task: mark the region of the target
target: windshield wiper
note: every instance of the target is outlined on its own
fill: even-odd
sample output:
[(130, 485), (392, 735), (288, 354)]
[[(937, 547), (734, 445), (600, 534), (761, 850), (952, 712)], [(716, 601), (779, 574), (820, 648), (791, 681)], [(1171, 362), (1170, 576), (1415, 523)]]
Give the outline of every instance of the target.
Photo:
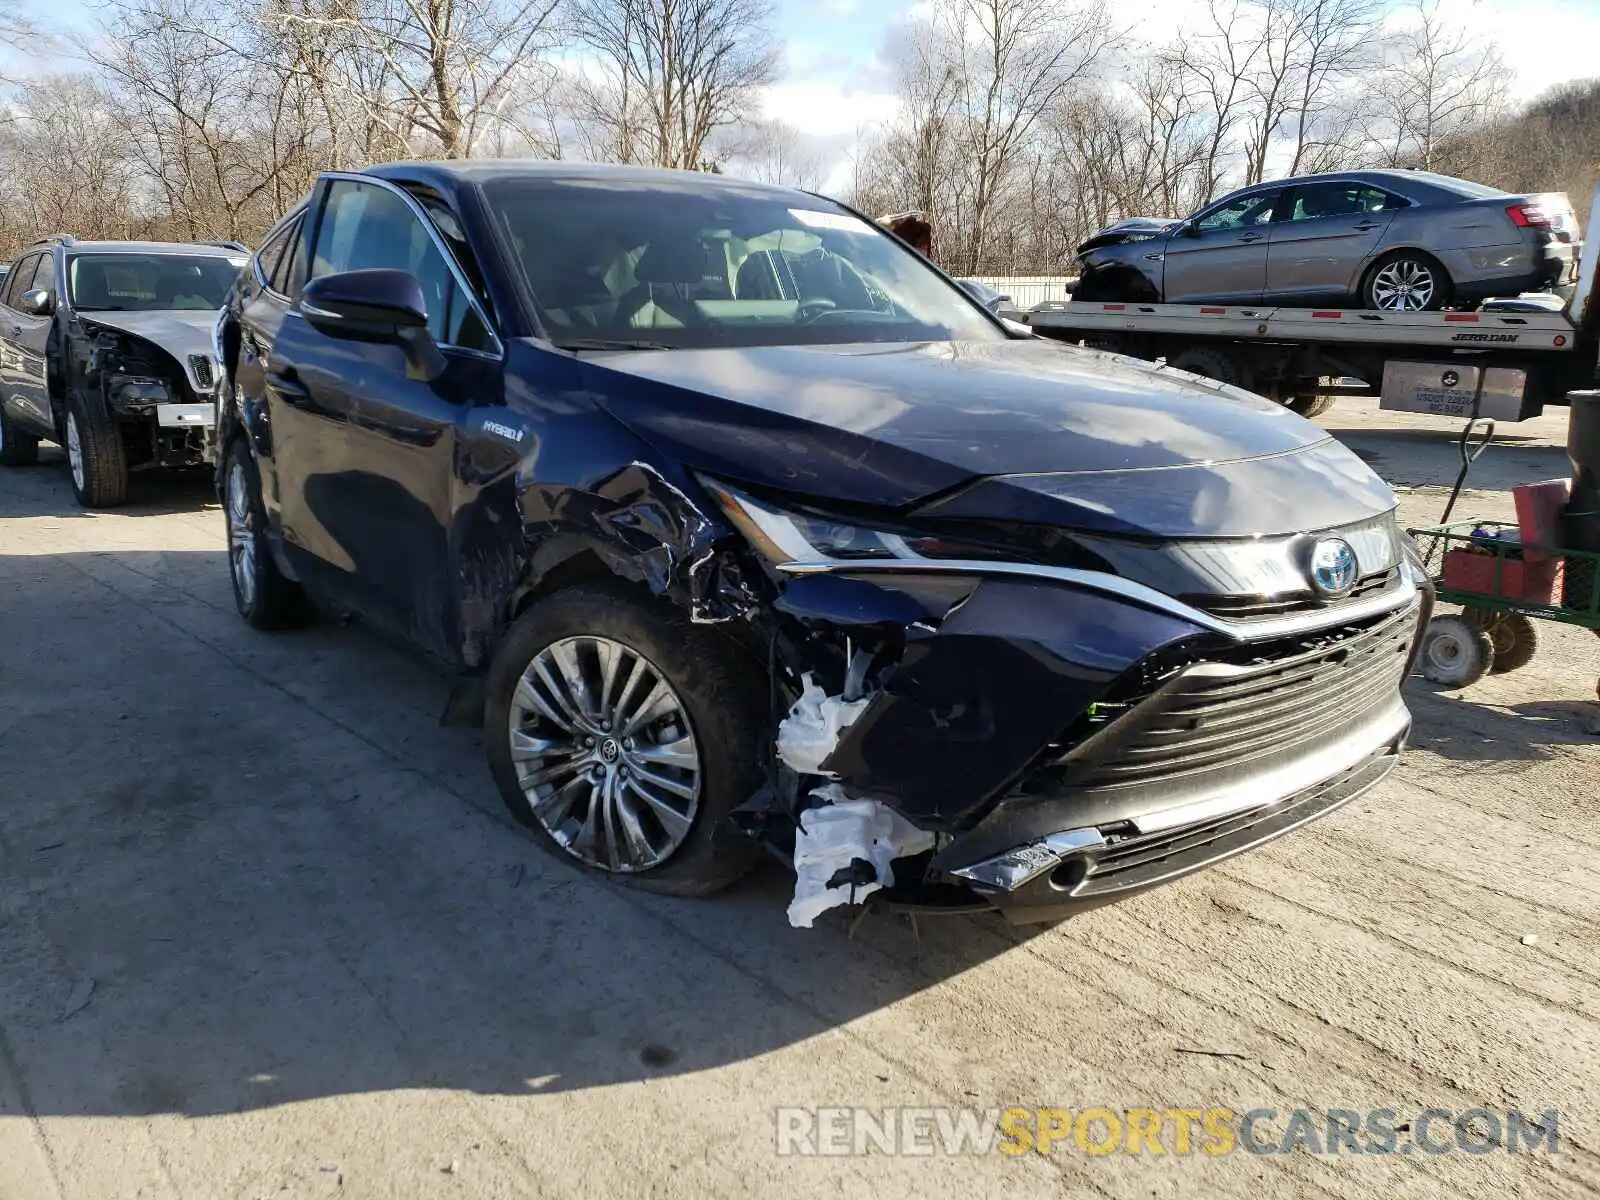
[(666, 344), (652, 341), (593, 338), (574, 338), (553, 341), (558, 348), (575, 351), (588, 350), (669, 350), (675, 348)]

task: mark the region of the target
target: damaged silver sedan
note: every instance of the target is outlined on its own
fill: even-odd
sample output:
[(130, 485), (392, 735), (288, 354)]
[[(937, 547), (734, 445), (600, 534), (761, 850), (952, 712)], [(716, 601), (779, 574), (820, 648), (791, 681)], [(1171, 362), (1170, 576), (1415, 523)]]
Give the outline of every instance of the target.
[(1164, 882), (1276, 837), (1349, 801), (1393, 769), (1410, 725), (1399, 691), (1430, 603), (1427, 583), (1394, 522), (1394, 496), (1355, 455), (1282, 407), (1184, 373), (1021, 336), (874, 222), (818, 196), (715, 177), (580, 164), (401, 164), (328, 177), (267, 239), (218, 322), (220, 489), (239, 612), (261, 629), (304, 620), (317, 600), (391, 627), (462, 671), (451, 715), (483, 723), (490, 766), (509, 811), (554, 855), (655, 891), (704, 895), (735, 881), (768, 849), (795, 866), (794, 922), (874, 896), (928, 909), (998, 909), (1016, 921), (1050, 920)]

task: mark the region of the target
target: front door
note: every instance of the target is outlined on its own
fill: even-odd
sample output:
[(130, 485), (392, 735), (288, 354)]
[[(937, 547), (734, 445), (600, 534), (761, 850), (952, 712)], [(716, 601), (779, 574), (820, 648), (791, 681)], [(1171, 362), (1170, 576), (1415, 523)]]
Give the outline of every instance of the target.
[(1207, 303), (1240, 304), (1259, 303), (1265, 290), (1270, 222), (1281, 190), (1256, 191), (1220, 203), (1185, 225), (1164, 243), (1163, 298), (1167, 303)]
[(5, 309), (0, 315), (0, 340), (0, 381), (6, 406), (12, 417), (31, 432), (50, 437), (56, 437), (46, 381), (46, 346), (52, 322), (50, 315), (38, 316), (23, 311), (21, 298), (26, 292), (40, 288), (55, 293), (52, 256), (47, 252), (22, 259), (7, 277), (4, 295)]
[(352, 270), (387, 268), (407, 271), (421, 283), (429, 315), (429, 330), (444, 355), (446, 370), (432, 382), (415, 378), (401, 347), (331, 337), (298, 320), (291, 350), (300, 381), (318, 410), (338, 412), (345, 424), (343, 458), (337, 467), (305, 481), (306, 506), (338, 549), (362, 608), (428, 648), (449, 653), (456, 589), (448, 555), (456, 495), (455, 462), (459, 422), (475, 407), (499, 405), (503, 394), (499, 345), (462, 274), (420, 206), (401, 190), (383, 181), (332, 178), (313, 251), (310, 278)]
[(1340, 304), (1357, 292), (1361, 266), (1383, 235), (1397, 208), (1406, 203), (1379, 189), (1357, 182), (1327, 182), (1300, 187), (1293, 190), (1271, 227), (1268, 255), (1266, 299), (1270, 301), (1323, 301)]

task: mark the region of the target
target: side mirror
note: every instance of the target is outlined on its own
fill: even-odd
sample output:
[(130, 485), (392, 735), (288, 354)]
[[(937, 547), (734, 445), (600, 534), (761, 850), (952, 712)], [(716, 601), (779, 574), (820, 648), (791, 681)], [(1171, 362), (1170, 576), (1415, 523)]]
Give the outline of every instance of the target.
[(368, 342), (398, 344), (405, 350), (409, 377), (430, 382), (442, 374), (447, 363), (427, 329), (428, 319), (425, 299), (420, 282), (408, 272), (394, 269), (366, 269), (323, 276), (305, 284), (299, 310), (310, 326), (331, 337)]
[(50, 292), (46, 289), (33, 289), (24, 293), (20, 300), (20, 307), (25, 313), (35, 316), (48, 316), (54, 311), (54, 303)]
[(427, 327), (426, 305), (420, 283), (407, 272), (390, 269), (371, 269), (332, 274), (312, 280), (304, 287), (300, 309), (303, 316), (313, 327), (330, 336), (356, 340), (398, 342), (403, 330)]

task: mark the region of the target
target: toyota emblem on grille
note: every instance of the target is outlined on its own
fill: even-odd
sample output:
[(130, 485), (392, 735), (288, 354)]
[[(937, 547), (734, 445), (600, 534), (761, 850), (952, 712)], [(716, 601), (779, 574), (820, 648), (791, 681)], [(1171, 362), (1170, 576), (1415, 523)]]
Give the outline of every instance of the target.
[(1348, 595), (1357, 582), (1359, 569), (1356, 554), (1348, 543), (1338, 538), (1327, 538), (1318, 541), (1312, 549), (1310, 561), (1309, 577), (1314, 589), (1321, 598), (1335, 599)]

